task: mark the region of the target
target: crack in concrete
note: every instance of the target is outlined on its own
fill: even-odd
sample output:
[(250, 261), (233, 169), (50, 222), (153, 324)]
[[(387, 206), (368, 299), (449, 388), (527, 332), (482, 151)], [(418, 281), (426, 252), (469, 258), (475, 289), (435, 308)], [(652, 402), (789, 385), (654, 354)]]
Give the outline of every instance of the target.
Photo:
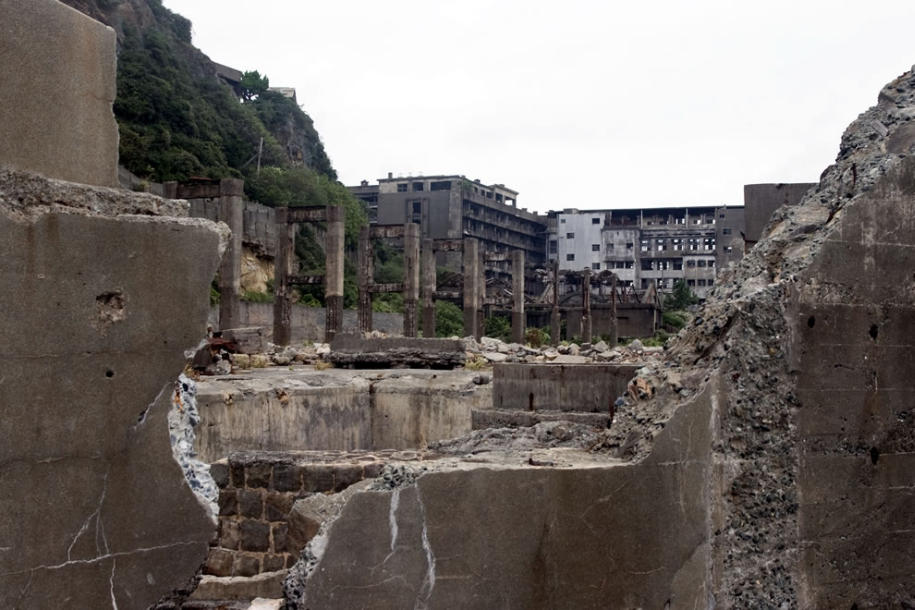
[(429, 541), (425, 507), (422, 501), (420, 488), (417, 484), (416, 491), (416, 496), (422, 522), (422, 532), (421, 534), (422, 546), (426, 556), (427, 569), (419, 594), (422, 598), (417, 600), (414, 610), (424, 610), (428, 608), (428, 603), (434, 589), (436, 578), (436, 560)]
[[(98, 542), (100, 513), (106, 497), (110, 467), (105, 473), (103, 479), (103, 488), (100, 495), (98, 503), (94, 511), (87, 516), (80, 529), (75, 535), (67, 550), (67, 561), (72, 561), (72, 550), (82, 536), (87, 532), (91, 522), (95, 518), (95, 533), (96, 549), (97, 553), (101, 553)], [(107, 546), (107, 541), (105, 541), (106, 552), (108, 551)]]
[(109, 580), (109, 588), (113, 610), (118, 610), (118, 607), (114, 590), (114, 582), (116, 571), (116, 559), (113, 559), (112, 564), (112, 568)]
[(98, 563), (107, 559), (122, 557), (128, 557), (137, 554), (197, 545), (201, 543), (200, 541), (184, 541), (150, 547), (141, 547), (127, 551), (111, 552), (89, 559), (69, 560), (63, 563), (48, 565), (44, 564), (25, 569), (0, 573), (0, 577), (5, 576), (14, 576), (44, 570), (57, 570), (65, 568), (72, 565), (89, 565)]

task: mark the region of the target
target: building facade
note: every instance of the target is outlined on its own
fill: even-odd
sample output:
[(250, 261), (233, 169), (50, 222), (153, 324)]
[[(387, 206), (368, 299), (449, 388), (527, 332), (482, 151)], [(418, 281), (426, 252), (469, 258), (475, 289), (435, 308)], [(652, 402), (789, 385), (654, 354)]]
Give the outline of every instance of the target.
[(612, 270), (617, 276), (621, 286), (643, 291), (653, 282), (660, 291), (672, 289), (675, 281), (683, 279), (698, 296), (704, 298), (715, 282), (716, 269), (738, 259), (742, 252), (739, 232), (734, 230), (743, 223), (743, 208), (735, 206), (698, 206), (686, 208), (625, 209), (581, 211), (574, 209), (548, 213), (547, 259), (558, 261), (560, 269), (573, 270), (590, 269), (594, 271)]
[[(414, 222), (420, 225), (422, 238), (445, 239), (475, 238), (480, 241), (481, 251), (488, 255), (507, 254), (514, 250), (524, 250), (528, 264), (542, 265), (544, 261), (544, 243), (546, 232), (546, 218), (517, 206), (518, 192), (499, 184), (490, 185), (458, 175), (419, 176), (402, 178), (389, 174), (387, 178), (380, 179), (375, 187), (364, 181), (359, 187), (349, 187), (350, 192), (367, 203), (376, 223), (383, 225), (393, 225)], [(438, 263), (453, 270), (460, 270), (460, 255), (440, 258)], [(487, 265), (491, 270), (507, 267), (507, 261)]]

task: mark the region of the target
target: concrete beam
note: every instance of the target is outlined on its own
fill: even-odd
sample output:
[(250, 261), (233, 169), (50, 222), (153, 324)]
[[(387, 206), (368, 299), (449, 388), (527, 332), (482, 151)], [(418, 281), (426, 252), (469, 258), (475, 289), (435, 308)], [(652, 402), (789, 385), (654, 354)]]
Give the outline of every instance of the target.
[(525, 253), (521, 250), (516, 250), (512, 252), (512, 289), (513, 293), (512, 314), (512, 341), (523, 345), (525, 337), (526, 323), (524, 305), (525, 283)]
[(463, 257), (463, 273), (464, 279), (463, 294), (464, 336), (473, 336), (478, 340), (482, 335), (482, 328), (480, 323), (481, 305), (482, 298), (480, 281), (481, 267), (479, 243), (476, 239), (468, 238), (464, 240)]
[(289, 345), (291, 338), (291, 317), (292, 301), (291, 286), (288, 279), (292, 272), (294, 257), (295, 224), (288, 223), (288, 207), (280, 207), (275, 210), (276, 231), (278, 240), (274, 262), (274, 289), (275, 295), (273, 325), (273, 343), (277, 345)]
[(405, 337), (416, 337), (418, 328), (418, 306), (420, 291), (420, 225), (411, 222), (406, 224), (404, 228), (404, 326), (403, 333)]
[(244, 228), (244, 204), (243, 199), (244, 181), (236, 179), (222, 179), (219, 184), (219, 216), (229, 227), (232, 233), (228, 246), (220, 264), (219, 279), (220, 300), (219, 315), (219, 329), (237, 328), (240, 324), (241, 268), (242, 245)]
[(374, 275), (374, 254), (372, 246), (370, 229), (367, 225), (360, 230), (357, 258), (358, 318), (359, 331), (364, 333), (372, 331), (372, 293), (370, 289)]
[(434, 243), (432, 239), (423, 239), (422, 244), (422, 322), (423, 337), (428, 338), (435, 337), (435, 328), (436, 324), (434, 295), (436, 290), (436, 260), (434, 248)]
[(340, 206), (326, 206), (327, 226), (325, 240), (326, 279), (325, 290), (326, 320), (325, 325), (325, 342), (330, 342), (336, 334), (342, 331), (343, 313), (344, 267), (344, 242), (345, 238), (344, 215), (344, 208)]

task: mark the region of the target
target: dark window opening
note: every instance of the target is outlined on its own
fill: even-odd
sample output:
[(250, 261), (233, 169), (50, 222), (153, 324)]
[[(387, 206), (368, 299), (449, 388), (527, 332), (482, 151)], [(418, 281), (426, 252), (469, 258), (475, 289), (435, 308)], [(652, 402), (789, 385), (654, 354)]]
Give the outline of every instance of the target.
[(397, 184), (397, 191), (400, 192), (407, 192), (408, 190), (408, 185), (405, 183), (401, 183)]
[(412, 190), (415, 192), (420, 192), (424, 190), (424, 184), (421, 182), (416, 182), (412, 183)]
[(600, 244), (592, 244), (591, 249), (595, 252), (599, 252), (600, 250)]
[(437, 182), (430, 182), (430, 191), (451, 190), (451, 181), (439, 181)]

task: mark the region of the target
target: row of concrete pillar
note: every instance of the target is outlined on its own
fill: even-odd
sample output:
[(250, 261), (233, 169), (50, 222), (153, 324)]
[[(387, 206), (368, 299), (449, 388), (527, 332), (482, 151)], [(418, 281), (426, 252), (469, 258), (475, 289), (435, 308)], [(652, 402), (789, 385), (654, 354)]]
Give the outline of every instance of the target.
[[(372, 294), (402, 291), (404, 304), (403, 336), (416, 337), (421, 326), (424, 337), (435, 337), (436, 251), (462, 249), (464, 335), (479, 338), (483, 335), (485, 290), (484, 260), (477, 239), (450, 240), (420, 239), (420, 227), (413, 222), (401, 226), (364, 227), (359, 236), (357, 277), (359, 331), (372, 331)], [(336, 205), (323, 208), (275, 208), (277, 240), (274, 287), (275, 292), (273, 340), (276, 345), (288, 345), (291, 339), (292, 290), (295, 285), (323, 283), (325, 288), (325, 340), (329, 341), (342, 330), (344, 277), (344, 210)], [(220, 269), (220, 327), (233, 328), (241, 324), (239, 308), (241, 242), (243, 225), (240, 181), (224, 181), (220, 194), (221, 214), (233, 232)], [(326, 222), (325, 243), (326, 267), (324, 276), (298, 276), (294, 274), (294, 249), (296, 225), (307, 222)], [(374, 274), (372, 238), (403, 238), (404, 280), (401, 284), (375, 284)], [(513, 342), (524, 343), (526, 333), (524, 251), (516, 250), (511, 253), (512, 285), (511, 337)], [(591, 342), (590, 289), (590, 271), (584, 270), (582, 280), (582, 340)], [(552, 343), (557, 344), (560, 336), (560, 313), (558, 295), (558, 269), (554, 263), (551, 332)]]

